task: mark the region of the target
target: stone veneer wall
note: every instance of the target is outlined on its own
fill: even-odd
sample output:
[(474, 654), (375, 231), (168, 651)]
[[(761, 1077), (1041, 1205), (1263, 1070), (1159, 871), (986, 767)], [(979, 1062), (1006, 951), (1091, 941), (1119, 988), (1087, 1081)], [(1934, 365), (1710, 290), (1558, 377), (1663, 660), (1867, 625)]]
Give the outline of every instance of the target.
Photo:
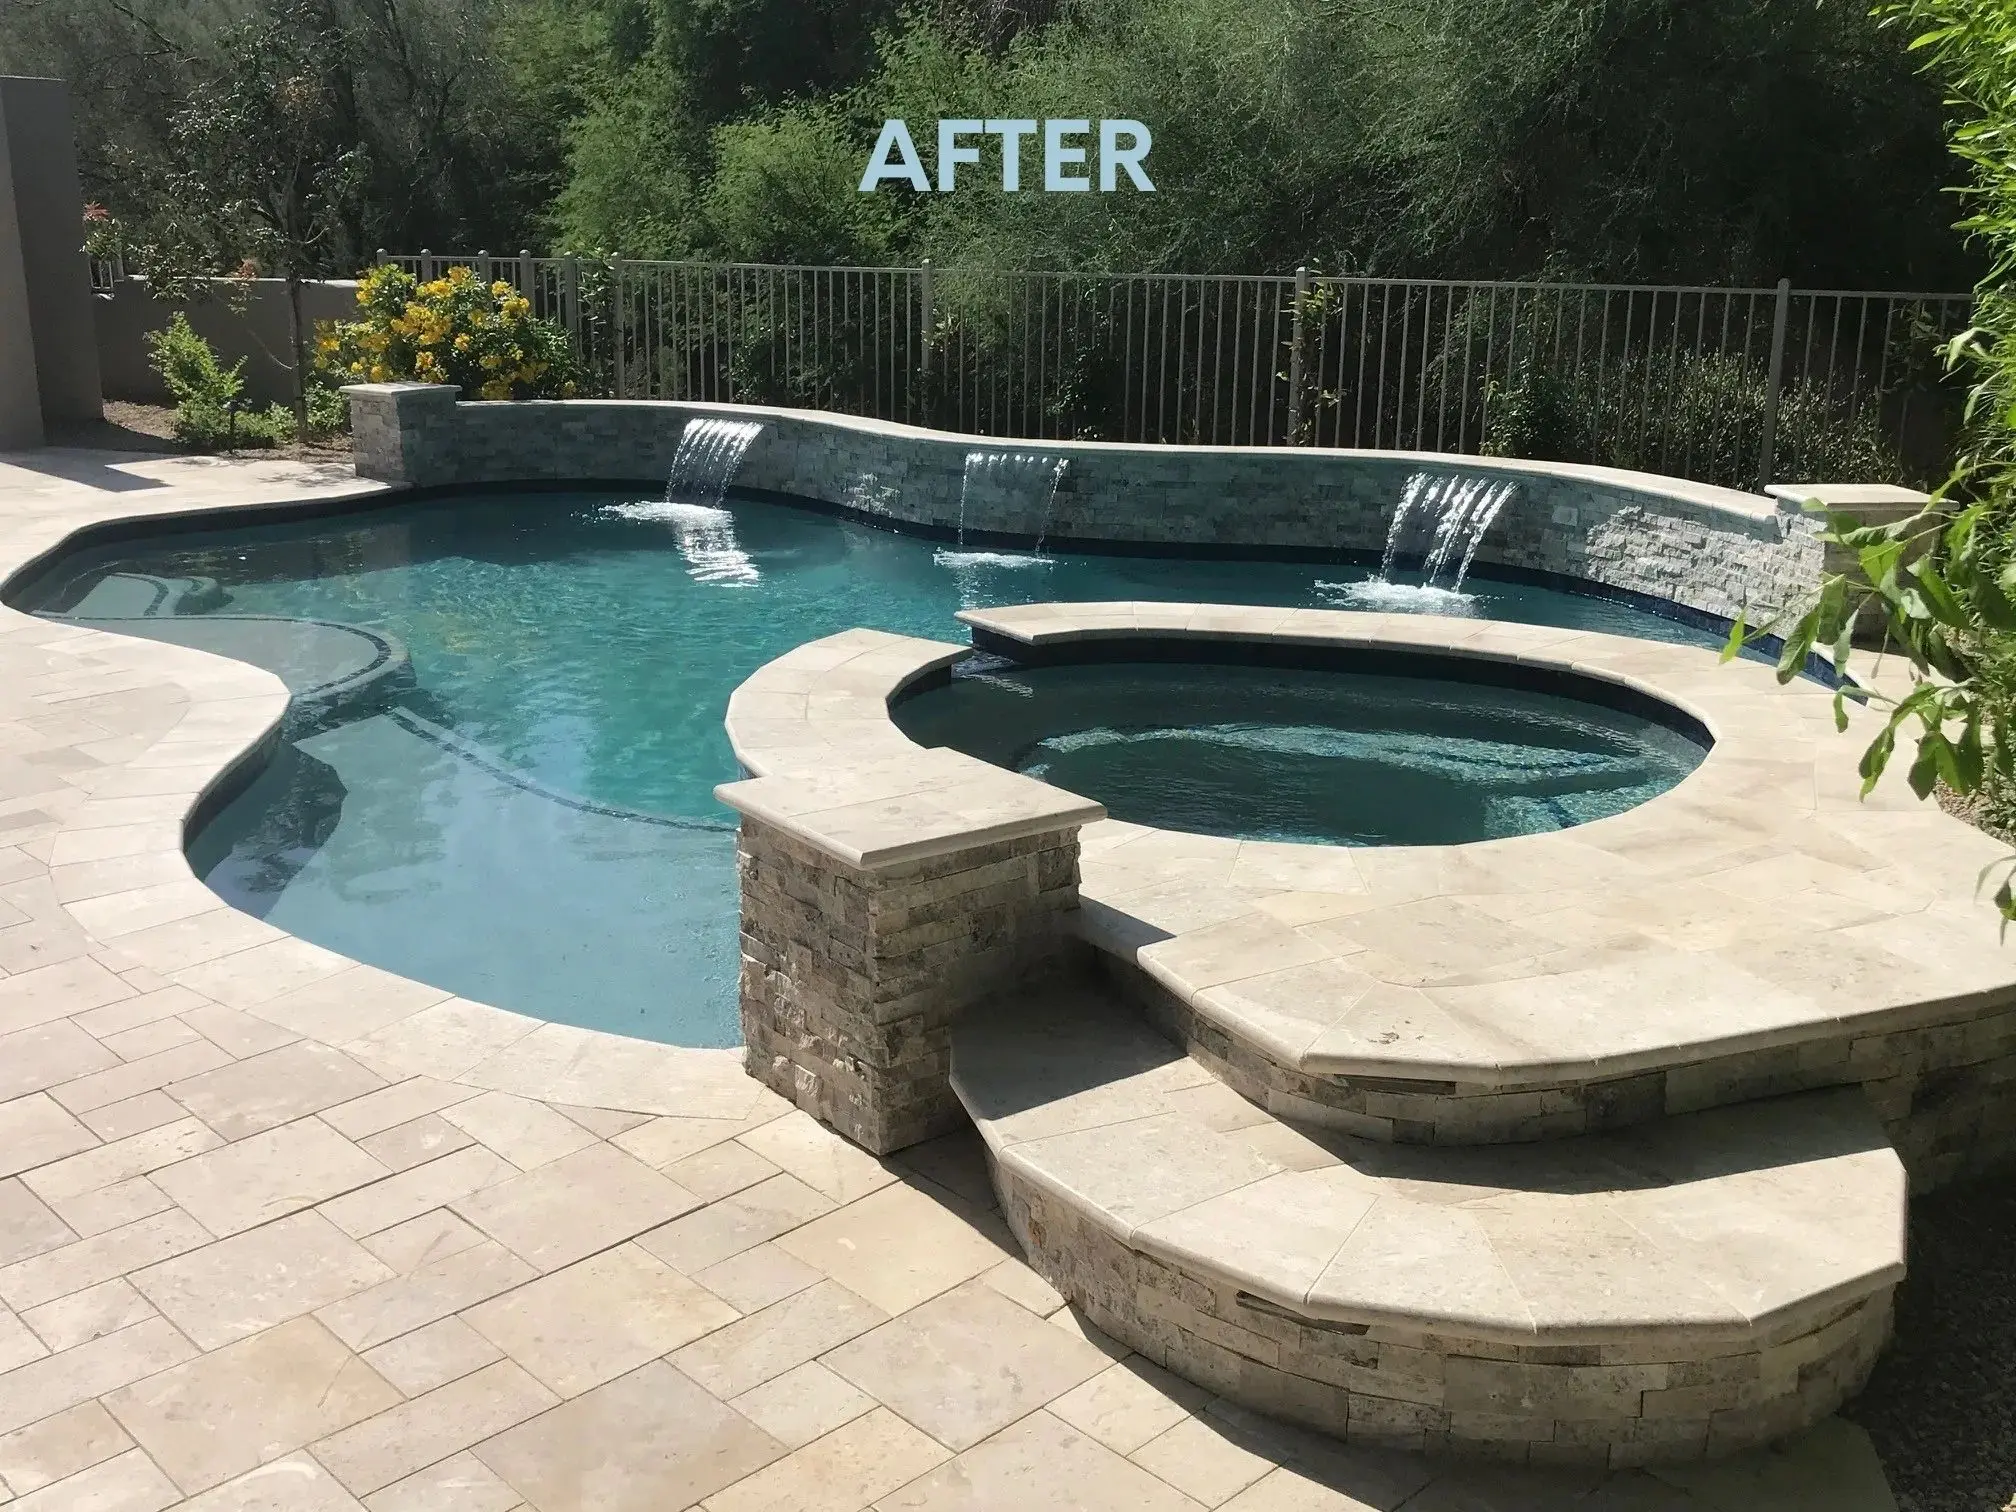
[(1275, 1114), (1382, 1141), (1460, 1146), (1559, 1138), (1801, 1091), (1859, 1083), (1906, 1167), (1914, 1191), (1921, 1192), (2016, 1161), (2016, 1007), (2006, 1004), (1925, 1010), (1924, 1022), (1857, 1033), (1850, 1026), (1831, 1036), (1604, 1079), (1502, 1090), (1453, 1082), (1314, 1075), (1281, 1065), (1231, 1037), (1137, 967), (1101, 953), (1103, 970), (1158, 1028), (1240, 1094)]
[(872, 1152), (884, 1154), (959, 1127), (966, 1119), (949, 1084), (951, 1022), (957, 1011), (991, 993), (1056, 969), (1070, 950), (1061, 918), (1078, 904), (1078, 826), (870, 868), (853, 867), (771, 825), (744, 815), (739, 845), (742, 904), (741, 1014), (749, 1073)]
[(1890, 1332), (1892, 1287), (1860, 1299), (1799, 1310), (1738, 1340), (1680, 1342), (1659, 1331), (1567, 1345), (1519, 1345), (1387, 1325), (1358, 1325), (1306, 1319), (1133, 1250), (996, 1161), (993, 1171), (1008, 1221), (1039, 1273), (1080, 1306), (1095, 1325), (1170, 1370), (1234, 1401), (1364, 1444), (1499, 1457), (1520, 1462), (1631, 1465), (1711, 1457), (1765, 1444), (1827, 1416), (1864, 1383)]
[[(758, 419), (766, 424), (735, 481), (742, 486), (824, 503), (902, 524), (957, 530), (968, 450), (1035, 452), (1071, 461), (1047, 528), (1051, 540), (1378, 553), (1406, 477), (1426, 467), (1515, 478), (1519, 491), (1478, 554), (1481, 561), (1560, 574), (1672, 601), (1720, 618), (1803, 599), (1817, 581), (1821, 550), (1810, 521), (1759, 496), (1678, 480), (1606, 469), (1462, 457), (1290, 448), (1256, 449), (989, 440), (816, 412), (646, 401), (457, 403), (454, 390), (428, 384), (351, 387), (354, 445), (360, 475), (417, 486), (532, 480), (634, 480), (667, 476), (686, 419), (709, 414)], [(967, 529), (1032, 538), (1042, 527), (1026, 497), (983, 486), (969, 502)]]

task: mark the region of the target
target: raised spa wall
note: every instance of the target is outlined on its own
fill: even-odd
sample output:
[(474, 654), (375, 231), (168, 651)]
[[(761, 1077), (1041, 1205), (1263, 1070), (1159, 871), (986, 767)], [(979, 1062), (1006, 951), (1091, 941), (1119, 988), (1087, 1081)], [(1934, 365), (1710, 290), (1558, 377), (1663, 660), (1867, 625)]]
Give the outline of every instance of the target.
[[(1796, 484), (1774, 498), (1665, 477), (1587, 466), (1393, 452), (987, 440), (823, 412), (657, 401), (460, 402), (451, 386), (388, 383), (350, 387), (356, 467), (363, 477), (417, 487), (537, 481), (630, 482), (667, 476), (687, 419), (712, 416), (757, 420), (764, 424), (734, 480), (737, 489), (848, 510), (863, 516), (947, 533), (959, 530), (966, 457), (975, 449), (1014, 450), (1070, 459), (1046, 532), (1039, 499), (978, 487), (965, 503), (969, 538), (1046, 538), (1055, 543), (1379, 554), (1407, 477), (1424, 469), (1516, 479), (1518, 491), (1477, 554), (1481, 562), (1594, 582), (1726, 620), (1747, 609), (1752, 617), (1811, 594), (1821, 568), (1821, 545), (1797, 501), (1814, 491)], [(1879, 507), (1908, 508), (1923, 496), (1878, 489)]]

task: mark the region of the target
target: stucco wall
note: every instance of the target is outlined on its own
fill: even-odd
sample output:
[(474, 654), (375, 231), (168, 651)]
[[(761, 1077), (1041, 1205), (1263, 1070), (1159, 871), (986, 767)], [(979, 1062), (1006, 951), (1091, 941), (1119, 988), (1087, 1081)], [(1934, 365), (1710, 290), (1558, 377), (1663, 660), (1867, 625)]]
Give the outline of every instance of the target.
[(54, 79), (0, 78), (0, 113), (9, 142), (11, 190), (20, 231), (20, 255), (29, 295), (29, 312), (42, 412), (47, 425), (55, 426), (97, 419), (102, 412), (98, 364), (93, 336), (89, 262), (83, 250), (83, 201), (67, 87)]
[[(818, 412), (656, 402), (459, 403), (447, 387), (367, 384), (351, 389), (357, 462), (361, 475), (419, 486), (533, 480), (647, 480), (666, 476), (688, 419), (709, 414), (756, 420), (764, 425), (734, 482), (739, 486), (840, 506), (890, 521), (946, 531), (959, 529), (965, 461), (970, 450), (1031, 451), (1070, 459), (1046, 532), (1050, 541), (1378, 553), (1406, 478), (1420, 469), (1499, 474), (1518, 487), (1485, 541), (1478, 560), (1580, 578), (1669, 600), (1723, 619), (1806, 598), (1817, 583), (1821, 551), (1806, 520), (1772, 499), (1675, 479), (1596, 468), (1438, 455), (1316, 449), (1169, 447), (1080, 442), (1003, 443)], [(967, 534), (1032, 538), (1043, 523), (1033, 510), (1037, 494), (978, 490), (965, 509)]]
[(20, 449), (41, 445), (44, 434), (19, 216), (12, 188), (11, 154), (4, 111), (0, 111), (0, 450)]
[[(185, 307), (192, 327), (212, 345), (226, 366), (245, 358), (246, 400), (256, 404), (290, 401), (293, 393), (288, 309), (284, 280), (259, 279), (243, 289), (243, 306), (223, 295)], [(142, 403), (167, 404), (171, 399), (150, 365), (145, 336), (168, 325), (177, 307), (155, 299), (143, 279), (117, 279), (112, 296), (95, 299), (97, 364), (102, 368), (104, 397)], [(353, 318), (355, 307), (355, 281), (317, 281), (303, 286), (303, 317), (310, 334), (316, 320)]]

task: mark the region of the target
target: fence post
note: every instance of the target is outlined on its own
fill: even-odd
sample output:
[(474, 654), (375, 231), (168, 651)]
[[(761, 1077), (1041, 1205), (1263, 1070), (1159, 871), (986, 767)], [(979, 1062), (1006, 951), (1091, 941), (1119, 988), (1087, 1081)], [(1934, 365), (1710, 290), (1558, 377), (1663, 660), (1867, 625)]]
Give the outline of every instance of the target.
[(530, 249), (521, 248), (519, 255), (518, 285), (521, 294), (529, 300), (533, 299), (536, 293), (533, 257)]
[(381, 247), (376, 249), (374, 267), (382, 267), (387, 265), (389, 261), (387, 250)]
[(1286, 439), (1289, 444), (1301, 444), (1300, 420), (1302, 411), (1303, 367), (1305, 328), (1304, 306), (1310, 283), (1309, 269), (1301, 265), (1295, 272), (1295, 289), (1292, 320), (1290, 361), (1288, 379), (1288, 429)]
[(1767, 380), (1765, 411), (1761, 427), (1760, 452), (1757, 491), (1761, 493), (1772, 481), (1776, 424), (1779, 410), (1785, 346), (1789, 315), (1790, 282), (1782, 277), (1777, 284), (1769, 373)]
[(920, 364), (923, 387), (922, 408), (926, 424), (930, 423), (932, 412), (931, 375), (932, 371), (931, 340), (934, 312), (933, 270), (931, 260), (926, 257), (920, 266), (919, 293), (921, 312), (920, 345)]
[(625, 341), (628, 311), (625, 297), (624, 258), (613, 259), (612, 283), (613, 287), (611, 333), (614, 397), (619, 400), (625, 397)]
[(423, 247), (419, 255), (419, 281), (423, 283), (431, 282), (436, 275), (433, 257), (430, 249)]
[(571, 255), (566, 258), (563, 266), (562, 301), (562, 319), (570, 334), (577, 356), (585, 363), (588, 357), (583, 338), (579, 301), (579, 256)]

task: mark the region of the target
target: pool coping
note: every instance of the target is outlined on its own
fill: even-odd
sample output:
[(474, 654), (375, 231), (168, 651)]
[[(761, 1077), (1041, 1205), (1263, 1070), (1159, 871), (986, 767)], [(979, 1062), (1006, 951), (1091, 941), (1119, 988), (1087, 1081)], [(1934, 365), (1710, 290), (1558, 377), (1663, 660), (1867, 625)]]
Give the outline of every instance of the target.
[[(733, 1052), (684, 1050), (530, 1021), (352, 962), (232, 911), (187, 876), (176, 814), (192, 775), (208, 771), (216, 781), (257, 759), (263, 730), (275, 726), (287, 699), (277, 679), (208, 653), (54, 625), (0, 607), (0, 634), (12, 664), (29, 668), (30, 696), (60, 722), (66, 708), (87, 709), (129, 698), (147, 714), (116, 725), (117, 737), (90, 746), (98, 766), (52, 769), (39, 793), (60, 797), (52, 813), (0, 837), (0, 865), (28, 857), (27, 879), (9, 872), (14, 897), (27, 895), (73, 922), (86, 955), (33, 975), (9, 960), (9, 1025), (44, 1021), (58, 1032), (114, 998), (113, 1012), (174, 1003), (225, 1048), (172, 1074), (185, 1077), (199, 1065), (217, 1065), (255, 1106), (268, 1091), (285, 1093), (291, 1121), (257, 1134), (206, 1112), (226, 1128), (225, 1142), (172, 1168), (192, 1176), (216, 1172), (215, 1182), (240, 1200), (253, 1187), (282, 1192), (286, 1218), (271, 1218), (255, 1230), (220, 1226), (231, 1238), (213, 1238), (182, 1207), (17, 1263), (11, 1271), (65, 1272), (56, 1289), (79, 1300), (105, 1270), (166, 1275), (162, 1256), (187, 1255), (176, 1264), (243, 1309), (252, 1293), (229, 1290), (247, 1262), (245, 1246), (273, 1243), (267, 1264), (304, 1278), (325, 1274), (327, 1250), (305, 1242), (303, 1229), (327, 1230), (322, 1214), (342, 1219), (329, 1244), (433, 1203), (425, 1218), (450, 1219), (455, 1211), (526, 1212), (510, 1243), (532, 1242), (534, 1280), (505, 1292), (519, 1305), (602, 1262), (602, 1252), (576, 1270), (571, 1260), (606, 1226), (619, 1238), (687, 1208), (696, 1214), (725, 1200), (713, 1186), (660, 1211), (653, 1193), (640, 1200), (636, 1182), (665, 1187), (655, 1172), (685, 1180), (717, 1155), (714, 1146), (689, 1159), (676, 1159), (693, 1146), (675, 1141), (689, 1130), (717, 1142), (732, 1160), (747, 1163), (758, 1152), (837, 1207), (819, 1238), (854, 1267), (806, 1250), (816, 1265), (869, 1292), (875, 1258), (927, 1249), (939, 1264), (950, 1234), (964, 1243), (983, 1238), (984, 1264), (995, 1264), (999, 1219), (984, 1212), (984, 1174), (973, 1212), (955, 1202), (950, 1223), (942, 1210), (948, 1194), (915, 1171), (957, 1182), (960, 1173), (922, 1159), (915, 1167), (873, 1162), (743, 1076)], [(540, 1373), (540, 1353), (521, 1342), (504, 1346), (509, 1359), (433, 1392), (414, 1385), (389, 1392), (391, 1406), (342, 1433), (304, 1448), (231, 1480), (214, 1495), (252, 1494), (281, 1471), (308, 1484), (303, 1494), (346, 1500), (346, 1490), (376, 1499), (387, 1478), (401, 1476), (383, 1495), (431, 1494), (454, 1472), (487, 1480), (490, 1472), (459, 1449), (485, 1453), (490, 1442), (509, 1442), (532, 1465), (564, 1466), (578, 1440), (548, 1408), (554, 1396), (525, 1380), (521, 1360)], [(318, 511), (348, 510), (367, 497), (394, 503), (398, 495), (293, 463), (50, 453), (0, 461), (60, 477), (72, 472), (84, 487), (42, 490), (7, 478), (8, 508), (0, 513), (0, 577), (40, 543), (62, 550), (74, 523), (100, 518), (167, 519), (193, 512), (220, 513), (219, 494), (245, 499), (222, 511), (248, 518), (301, 502)], [(88, 1349), (97, 1400), (111, 1400), (101, 1388), (136, 1378), (180, 1386), (195, 1369), (226, 1385), (239, 1403), (292, 1403), (292, 1362), (194, 1335), (192, 1345), (159, 1317), (100, 1339), (72, 1346), (9, 1373), (24, 1388), (85, 1367)], [(496, 1125), (478, 1129), (475, 1144), (396, 1174), (355, 1153), (337, 1175), (283, 1163), (276, 1139), (326, 1125), (346, 1131), (318, 1136), (340, 1154), (393, 1114), (353, 1124), (343, 1115), (407, 1098), (431, 1107), (495, 1087), (550, 1101), (528, 1107), (507, 1096), (471, 1099)], [(997, 1312), (1048, 1319), (1038, 1332), (1061, 1331), (1095, 1370), (1118, 1349), (1016, 1261), (1005, 1261), (926, 1305), (936, 1319), (950, 1309), (955, 1320), (975, 1315), (976, 1298)], [(335, 1060), (323, 1046), (353, 1046), (351, 1059), (397, 1083), (319, 1112), (299, 1110), (329, 1101), (295, 1069), (281, 1079), (276, 1064), (261, 1083), (253, 1062), (266, 1055)], [(1293, 1452), (1323, 1456), (1297, 1465), (1331, 1465), (1336, 1446), (1282, 1437), (1291, 1431), (1242, 1416), (1236, 1404), (1189, 1397), (1151, 1381), (1164, 1400), (1177, 1396), (1176, 1434), (1189, 1434), (1206, 1422), (1246, 1424), (1266, 1433), (1249, 1443), (1271, 1461)], [(138, 1467), (150, 1488), (167, 1486), (145, 1452), (136, 1449), (57, 1483), (66, 1495), (135, 1482), (121, 1472)], [(1027, 1447), (1020, 1420), (933, 1472), (935, 1485), (963, 1472), (994, 1476), (1003, 1453)], [(949, 1370), (1003, 1349), (1027, 1349), (1031, 1326), (1020, 1320), (1011, 1329), (992, 1322), (943, 1365)], [(198, 1440), (249, 1449), (268, 1438), (253, 1423), (249, 1406), (206, 1423)], [(576, 1318), (590, 1325), (628, 1326), (636, 1313), (627, 1295), (604, 1285)], [(1394, 1470), (1386, 1459), (1342, 1462), (1347, 1492), (1366, 1474), (1385, 1485), (1396, 1472), (1419, 1484), (1444, 1476), (1441, 1466)], [(164, 1082), (180, 1050), (131, 1061), (124, 1049), (114, 1074), (132, 1091), (143, 1073)], [(550, 1149), (518, 1153), (513, 1139), (552, 1134), (536, 1118), (589, 1143), (577, 1154), (554, 1160)], [(1108, 1463), (1091, 1463), (1095, 1489), (1118, 1502), (1145, 1477), (1122, 1484), (1113, 1476), (1133, 1463), (1100, 1450)], [(284, 1325), (267, 1326), (270, 1310), (246, 1325), (274, 1344), (318, 1327), (305, 1314)], [(922, 1326), (927, 1315), (907, 1302), (916, 1289), (899, 1265), (888, 1283), (906, 1289), (890, 1328)], [(1045, 1443), (1073, 1447), (1069, 1471), (1083, 1480), (1093, 1445), (1081, 1434), (1059, 1429)], [(619, 1476), (633, 1464), (617, 1435), (591, 1433), (586, 1447), (609, 1456)], [(718, 1361), (748, 1330), (716, 1331), (689, 1348)], [(861, 1442), (845, 1427), (806, 1449), (806, 1460)], [(415, 1451), (408, 1432), (417, 1412), (446, 1428)], [(677, 1117), (647, 1121), (602, 1110), (670, 1104)], [(116, 491), (149, 488), (153, 514), (135, 517)], [(1111, 1366), (1102, 1381), (1138, 1391), (1139, 1364)], [(0, 798), (0, 817), (15, 819), (37, 805), (33, 791), (23, 798)], [(1841, 1453), (1840, 1433), (1806, 1451), (1816, 1463)], [(745, 1482), (749, 1493), (775, 1490), (775, 1467)], [(1303, 1484), (1300, 1472), (1267, 1472), (1269, 1489)], [(443, 1327), (478, 1315), (449, 1298)], [(1582, 1492), (1590, 1481), (1580, 1470), (1562, 1482), (1564, 1497)], [(462, 1184), (425, 1186), (422, 1171), (447, 1176), (452, 1165)], [(210, 1082), (207, 1073), (168, 1088), (172, 1099)], [(1460, 1497), (1474, 1484), (1495, 1485), (1494, 1470), (1451, 1487)], [(330, 1426), (301, 1424), (287, 1443), (304, 1442)], [(17, 1109), (50, 1105), (49, 1093), (33, 1093), (15, 1102)], [(876, 1444), (871, 1462), (894, 1467), (897, 1451)], [(171, 882), (152, 881), (155, 864), (182, 868)], [(48, 1412), (72, 1399), (64, 1394), (37, 1409), (24, 1397), (15, 1406)], [(871, 1387), (871, 1394), (902, 1412), (905, 1398)], [(1413, 1434), (1410, 1447), (1445, 1447), (1440, 1437)], [(571, 1403), (584, 1392), (577, 1380), (555, 1389)], [(359, 1272), (343, 1283), (350, 1295), (373, 1278)], [(48, 748), (67, 756), (76, 737), (63, 735)], [(113, 1149), (116, 1136), (108, 1129), (90, 1151)], [(697, 1375), (724, 1402), (732, 1388)], [(189, 1425), (171, 1424), (177, 1444), (187, 1447)], [(98, 1081), (97, 1074), (55, 1089), (60, 1103), (69, 1087)], [(433, 1468), (412, 1469), (453, 1449), (456, 1453)], [(571, 1334), (562, 1343), (578, 1354), (586, 1345)], [(37, 1146), (38, 1160), (69, 1148)], [(1623, 1489), (1658, 1488), (1640, 1476)], [(353, 1226), (349, 1216), (369, 1209), (374, 1216)], [(393, 1268), (404, 1285), (408, 1266), (403, 1257)], [(136, 1135), (117, 1147), (123, 1152), (150, 1136)], [(490, 1151), (503, 1146), (525, 1169)], [(155, 1090), (114, 1108), (164, 1096)], [(329, 1349), (361, 1373), (351, 1354)], [(151, 792), (158, 779), (175, 791)], [(886, 1409), (865, 1422), (888, 1422)], [(192, 1181), (176, 1190), (202, 1194)], [(835, 1227), (850, 1237), (826, 1240)], [(79, 860), (86, 849), (104, 861)], [(142, 1239), (164, 1241), (142, 1251)], [(305, 489), (324, 491), (303, 501)]]
[[(186, 842), (215, 807), (257, 774), (274, 749), (293, 702), (279, 677), (222, 655), (34, 616), (0, 601), (0, 638), (32, 647), (61, 648), (112, 687), (172, 691), (186, 701), (174, 726), (147, 750), (108, 771), (87, 802), (58, 818), (49, 872), (64, 914), (103, 948), (172, 980), (219, 958), (271, 955), (275, 969), (303, 986), (241, 1008), (388, 1074), (419, 1075), (542, 1100), (642, 1114), (744, 1119), (775, 1100), (743, 1071), (741, 1050), (675, 1046), (538, 1018), (457, 995), (326, 949), (231, 907), (192, 872)], [(214, 459), (71, 453), (97, 469), (150, 467), (170, 478), (127, 483), (85, 503), (67, 495), (56, 508), (0, 514), (0, 594), (60, 558), (82, 532), (173, 524), (187, 515), (224, 527), (248, 519), (307, 518), (399, 502), (405, 491), (356, 477), (344, 464), (220, 463)], [(67, 854), (102, 856), (116, 842), (119, 868), (146, 883), (128, 886), (106, 876), (106, 861), (65, 862)], [(235, 500), (220, 502), (208, 482), (225, 467)], [(126, 490), (153, 494), (144, 513), (126, 506)]]
[[(1997, 842), (1908, 793), (1899, 775), (1862, 800), (1856, 764), (1871, 715), (1849, 706), (1850, 732), (1835, 732), (1831, 691), (1701, 649), (1549, 627), (1341, 611), (1127, 603), (1034, 605), (961, 614), (980, 636), (1034, 647), (1112, 636), (1353, 646), (1515, 662), (1609, 682), (1683, 709), (1715, 740), (1699, 768), (1670, 791), (1622, 814), (1563, 831), (1455, 846), (1352, 849), (1219, 839), (1102, 819), (1084, 827), (1081, 933), (1155, 982), (1212, 1027), (1300, 1074), (1508, 1093), (1696, 1067), (1747, 1054), (1855, 1041), (2016, 1003), (2016, 958), (1998, 946), (1992, 911), (1975, 896), (1978, 870), (2003, 852)], [(737, 754), (752, 773), (816, 784), (825, 801), (873, 803), (921, 752), (889, 719), (889, 701), (957, 656), (960, 647), (858, 630), (808, 644), (760, 669), (731, 698), (728, 723)], [(1485, 964), (1462, 965), (1465, 928), (1491, 933)], [(1855, 970), (1809, 992), (1828, 956), (1846, 952)], [(891, 809), (878, 843), (899, 845), (907, 817)], [(993, 771), (973, 791), (997, 802), (1003, 775)], [(938, 788), (939, 803), (958, 803), (956, 770)], [(1531, 946), (1513, 970), (1502, 934)], [(1412, 962), (1393, 930), (1414, 938)]]

